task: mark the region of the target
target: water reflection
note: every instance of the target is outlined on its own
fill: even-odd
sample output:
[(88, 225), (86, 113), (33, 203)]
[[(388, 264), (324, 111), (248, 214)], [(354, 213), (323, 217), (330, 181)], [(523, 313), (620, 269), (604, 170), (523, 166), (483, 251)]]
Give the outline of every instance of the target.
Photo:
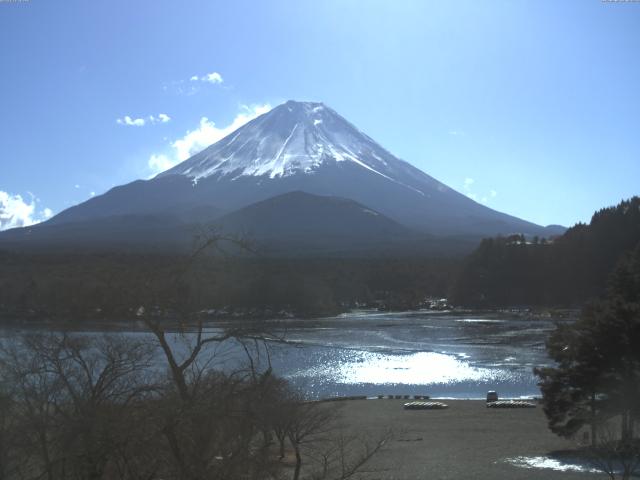
[(509, 377), (508, 372), (496, 369), (476, 367), (454, 356), (431, 352), (422, 352), (405, 355), (388, 355), (376, 353), (362, 352), (357, 360), (340, 364), (338, 370), (334, 373), (336, 382), (346, 384), (352, 383), (389, 384), (425, 385), (450, 383), (468, 381), (486, 381)]
[[(463, 315), (452, 313), (415, 312), (397, 313), (357, 312), (326, 319), (274, 321), (265, 328), (287, 341), (269, 343), (269, 356), (263, 354), (261, 361), (271, 361), (274, 372), (289, 379), (312, 397), (322, 397), (334, 395), (421, 394), (459, 398), (482, 398), (488, 390), (498, 390), (501, 396), (527, 396), (540, 394), (531, 368), (548, 363), (544, 347), (546, 336), (554, 327), (552, 320), (515, 318), (504, 315)], [(231, 342), (216, 350), (218, 367), (233, 369), (247, 358), (240, 346)], [(170, 336), (171, 342), (177, 346), (181, 343), (180, 336)], [(142, 332), (129, 332), (133, 335), (153, 336)], [(0, 336), (8, 334), (0, 328)], [(217, 327), (210, 331), (220, 333)], [(164, 365), (160, 356), (158, 365)]]
[(536, 379), (532, 372), (532, 367), (546, 364), (548, 360), (544, 347), (546, 336), (554, 327), (552, 320), (514, 318), (503, 315), (468, 315), (414, 312), (406, 313), (374, 313), (370, 315), (360, 312), (356, 314), (324, 319), (303, 325), (293, 322), (287, 325), (287, 338), (293, 343), (304, 347), (297, 351), (290, 346), (277, 357), (276, 363), (283, 374), (317, 396), (344, 394), (423, 394), (460, 398), (483, 398), (489, 389), (497, 389), (502, 396), (514, 397), (539, 395)]
[(597, 473), (602, 473), (601, 469), (596, 468), (587, 461), (577, 458), (565, 458), (561, 459), (541, 456), (536, 457), (517, 457), (505, 460), (506, 462), (518, 467), (533, 469), (546, 469), (564, 472)]

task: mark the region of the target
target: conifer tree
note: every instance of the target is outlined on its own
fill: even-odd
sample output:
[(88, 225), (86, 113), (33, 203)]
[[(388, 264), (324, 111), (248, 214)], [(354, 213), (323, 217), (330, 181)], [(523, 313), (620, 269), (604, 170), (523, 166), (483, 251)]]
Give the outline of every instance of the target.
[(537, 369), (535, 374), (539, 375), (545, 413), (548, 419), (550, 429), (561, 436), (570, 437), (586, 424), (591, 425), (593, 444), (597, 443), (596, 426), (613, 418), (620, 418), (621, 442), (633, 441), (634, 425), (640, 418), (640, 244), (633, 253), (625, 256), (611, 277), (607, 293), (604, 298), (588, 305), (583, 311), (579, 320), (570, 325), (559, 325), (547, 341), (547, 351), (557, 366)]

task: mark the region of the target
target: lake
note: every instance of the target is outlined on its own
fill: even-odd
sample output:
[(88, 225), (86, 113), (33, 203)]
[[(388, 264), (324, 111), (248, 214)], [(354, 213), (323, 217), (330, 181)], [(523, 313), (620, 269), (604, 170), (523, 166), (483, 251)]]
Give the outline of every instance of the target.
[[(501, 397), (537, 396), (539, 392), (532, 368), (549, 363), (544, 347), (545, 338), (554, 327), (553, 319), (529, 318), (501, 313), (481, 314), (422, 311), (386, 313), (364, 311), (343, 314), (336, 317), (308, 320), (280, 320), (269, 323), (269, 330), (284, 340), (268, 342), (270, 359), (275, 372), (288, 379), (313, 399), (339, 395), (429, 395), (433, 397), (466, 398), (484, 398), (488, 390), (496, 390)], [(230, 343), (216, 351), (220, 364), (232, 369), (243, 356), (238, 344)], [(4, 338), (20, 330), (1, 328)], [(150, 336), (147, 332), (129, 332), (125, 335)], [(178, 346), (180, 337), (174, 336), (171, 340)], [(264, 365), (266, 356), (262, 354), (260, 359)]]
[(533, 367), (550, 364), (543, 345), (547, 336), (554, 328), (554, 320), (548, 319), (514, 317), (504, 314), (477, 314), (423, 312), (379, 313), (368, 312), (345, 314), (338, 317), (302, 323), (293, 321), (286, 329), (286, 339), (304, 348), (294, 348), (290, 345), (274, 345), (271, 358), (275, 369), (315, 397), (338, 395), (427, 394), (433, 397), (472, 398), (485, 398), (487, 390), (497, 390), (502, 397), (513, 397), (539, 395), (536, 379), (532, 372)]

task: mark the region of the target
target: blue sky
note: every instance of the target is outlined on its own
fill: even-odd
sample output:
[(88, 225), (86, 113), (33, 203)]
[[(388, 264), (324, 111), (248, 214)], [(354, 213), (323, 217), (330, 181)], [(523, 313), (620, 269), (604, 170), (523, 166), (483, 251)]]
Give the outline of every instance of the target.
[(64, 0), (0, 1), (0, 221), (4, 227), (39, 220), (123, 183), (153, 175), (162, 166), (175, 162), (259, 113), (288, 99), (323, 101), (393, 153), (447, 184), (498, 210), (542, 224), (588, 221), (594, 210), (640, 193), (640, 3), (602, 2), (598, 0), (481, 2), (371, 1), (256, 1)]

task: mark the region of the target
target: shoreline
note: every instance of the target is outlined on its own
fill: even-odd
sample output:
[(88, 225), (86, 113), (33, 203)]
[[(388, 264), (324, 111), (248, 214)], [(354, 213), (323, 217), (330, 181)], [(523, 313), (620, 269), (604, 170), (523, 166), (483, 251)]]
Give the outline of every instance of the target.
[[(322, 398), (314, 401), (323, 402), (361, 401), (359, 400), (376, 401), (428, 401), (432, 400), (441, 401), (466, 401), (487, 403), (485, 397), (459, 397), (441, 396), (419, 395), (394, 394), (392, 395), (383, 395), (381, 399), (380, 396), (352, 395), (338, 396)], [(517, 401), (521, 400), (526, 401), (539, 402), (542, 398), (538, 395), (525, 395), (521, 396), (507, 396), (498, 398), (499, 401)]]
[[(423, 313), (429, 315), (450, 315), (509, 316), (513, 320), (548, 320), (552, 319), (565, 320), (574, 319), (579, 313), (578, 309), (552, 307), (532, 307), (480, 309), (474, 309), (459, 307), (444, 310), (425, 308), (398, 310), (386, 310), (359, 308), (350, 309), (330, 315), (323, 314), (313, 315), (295, 314), (289, 311), (285, 315), (255, 316), (230, 315), (215, 317), (203, 317), (202, 322), (205, 327), (213, 328), (242, 323), (249, 325), (261, 324), (286, 325), (296, 322), (305, 323), (324, 320), (337, 320), (355, 318), (361, 315), (410, 315)], [(8, 316), (0, 315), (0, 328), (50, 328), (55, 331), (59, 330), (74, 331), (113, 331), (134, 332), (146, 329), (143, 322), (139, 317), (124, 318), (90, 318), (70, 321), (52, 318), (35, 319), (31, 316), (18, 317), (14, 315)], [(176, 330), (181, 323), (179, 319), (160, 316), (154, 319), (166, 325), (168, 330)], [(197, 321), (190, 320), (181, 324), (188, 329), (197, 326)]]

